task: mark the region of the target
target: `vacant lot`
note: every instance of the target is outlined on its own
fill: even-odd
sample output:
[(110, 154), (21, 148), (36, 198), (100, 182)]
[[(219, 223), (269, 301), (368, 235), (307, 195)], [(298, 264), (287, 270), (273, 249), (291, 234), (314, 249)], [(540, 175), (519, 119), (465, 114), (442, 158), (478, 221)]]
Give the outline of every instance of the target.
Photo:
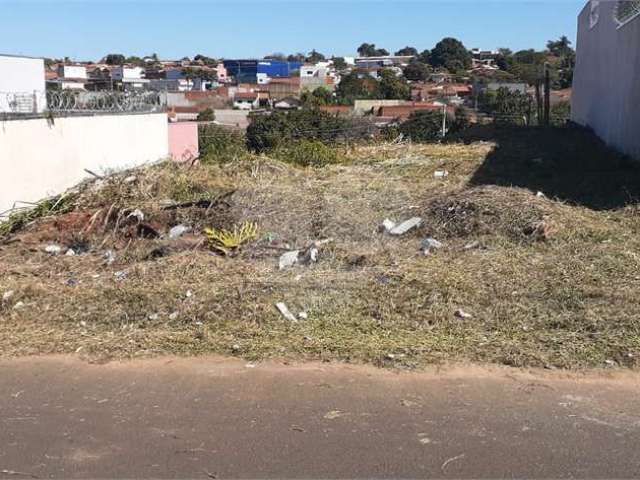
[[(640, 358), (640, 210), (638, 206), (639, 170), (607, 150), (588, 133), (578, 130), (520, 130), (478, 133), (448, 145), (385, 145), (358, 147), (347, 151), (345, 163), (322, 168), (300, 168), (263, 157), (223, 164), (182, 167), (166, 164), (91, 182), (65, 201), (62, 213), (38, 219), (8, 236), (0, 246), (0, 294), (5, 294), (0, 313), (0, 353), (6, 356), (73, 351), (97, 360), (174, 353), (188, 355), (215, 352), (255, 359), (267, 357), (336, 360), (411, 367), (446, 361), (496, 362), (511, 365), (577, 368), (597, 366), (637, 366)], [(209, 227), (230, 229), (245, 222), (257, 223), (259, 237), (227, 257), (209, 250), (202, 230)], [(326, 238), (316, 262), (279, 270), (279, 255), (291, 249), (305, 249)], [(384, 218), (399, 221), (421, 216), (422, 226), (396, 238), (378, 229)], [(283, 301), (293, 313), (306, 312), (308, 318), (293, 322), (283, 317), (273, 305)], [(193, 229), (175, 241), (168, 238), (168, 230), (179, 223)], [(419, 247), (430, 236), (444, 246), (424, 256)], [(50, 245), (62, 247), (59, 256), (44, 251)], [(446, 169), (447, 177), (433, 175)], [(64, 255), (70, 247), (77, 255)]]

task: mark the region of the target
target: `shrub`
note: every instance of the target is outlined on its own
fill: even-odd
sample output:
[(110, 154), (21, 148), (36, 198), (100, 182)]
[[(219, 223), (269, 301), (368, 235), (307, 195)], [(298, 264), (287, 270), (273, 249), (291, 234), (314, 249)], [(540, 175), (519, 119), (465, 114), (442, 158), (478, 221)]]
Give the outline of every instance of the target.
[(314, 109), (297, 111), (285, 112), (274, 112), (269, 115), (257, 115), (252, 117), (246, 135), (248, 149), (259, 153), (272, 150), (284, 144), (297, 140), (316, 140), (326, 143), (332, 143), (353, 134), (351, 121)]
[(571, 118), (571, 106), (570, 102), (563, 101), (551, 107), (550, 112), (550, 121), (553, 126), (565, 126)]
[(400, 125), (399, 130), (405, 137), (409, 137), (412, 141), (419, 142), (432, 142), (441, 138), (442, 132), (442, 112), (434, 111), (416, 111), (411, 115), (409, 119)]
[(238, 132), (225, 128), (219, 125), (211, 124), (209, 125), (201, 125), (199, 128), (199, 144), (200, 156), (203, 163), (219, 162), (225, 162), (244, 157), (248, 153), (246, 149), (244, 135)]
[(342, 152), (334, 147), (329, 146), (317, 140), (298, 140), (291, 143), (282, 145), (272, 151), (271, 155), (281, 161), (301, 166), (305, 166), (321, 167), (330, 164), (337, 164), (345, 161), (345, 157)]
[(209, 108), (208, 108), (203, 111), (198, 113), (197, 118), (198, 121), (214, 121), (215, 119), (215, 113), (213, 109)]

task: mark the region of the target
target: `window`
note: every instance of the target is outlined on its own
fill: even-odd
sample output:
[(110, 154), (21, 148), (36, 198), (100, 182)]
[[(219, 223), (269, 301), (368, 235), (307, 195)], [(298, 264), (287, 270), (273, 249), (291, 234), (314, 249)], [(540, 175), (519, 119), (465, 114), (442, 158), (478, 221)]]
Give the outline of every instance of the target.
[(599, 11), (600, 1), (598, 0), (591, 0), (590, 9), (590, 15), (589, 19), (590, 23), (590, 28), (592, 28), (598, 23), (599, 17)]
[(614, 18), (619, 28), (628, 23), (640, 15), (640, 0), (622, 0), (618, 1), (614, 9)]

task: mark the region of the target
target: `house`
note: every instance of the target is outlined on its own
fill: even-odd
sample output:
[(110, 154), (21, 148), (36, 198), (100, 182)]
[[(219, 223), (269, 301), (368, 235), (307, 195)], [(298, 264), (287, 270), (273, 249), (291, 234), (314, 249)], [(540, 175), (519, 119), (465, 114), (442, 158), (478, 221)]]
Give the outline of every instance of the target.
[(300, 84), (302, 89), (310, 90), (314, 90), (319, 87), (325, 87), (333, 90), (337, 82), (337, 74), (334, 69), (332, 69), (329, 62), (320, 62), (316, 64), (304, 64), (300, 69)]
[(371, 69), (375, 69), (407, 66), (414, 57), (415, 56), (402, 56), (389, 55), (385, 56), (359, 57), (355, 59), (355, 68)]
[(471, 50), (472, 60), (472, 70), (480, 69), (483, 70), (499, 70), (495, 62), (499, 55), (499, 52), (495, 51), (480, 50), (480, 49), (475, 48)]
[(295, 72), (299, 71), (302, 64), (301, 62), (291, 62), (272, 60), (263, 60), (243, 59), (233, 60), (223, 60), (223, 66), (226, 70), (226, 74), (234, 77), (237, 83), (251, 83), (268, 84), (272, 78), (276, 78), (291, 77)]
[(294, 97), (286, 97), (274, 103), (273, 107), (278, 110), (294, 110), (299, 109), (301, 104), (300, 100)]
[(259, 108), (259, 96), (258, 92), (237, 92), (234, 98), (234, 108), (241, 110), (251, 110)]
[(450, 117), (455, 115), (455, 109), (449, 106), (445, 106), (436, 102), (435, 103), (423, 102), (406, 102), (406, 104), (394, 106), (381, 106), (376, 115), (384, 117), (390, 117), (402, 121), (408, 119), (413, 114), (417, 112), (428, 111), (432, 111), (441, 112), (445, 109)]
[(85, 66), (77, 65), (70, 65), (60, 64), (57, 69), (57, 78), (54, 80), (48, 80), (47, 84), (57, 89), (64, 90), (85, 90), (88, 79), (87, 70)]
[(149, 80), (144, 77), (144, 70), (140, 67), (134, 67), (120, 66), (111, 70), (110, 74), (114, 84), (123, 90), (139, 90), (144, 88), (145, 84), (149, 83)]
[(40, 113), (46, 109), (45, 61), (41, 58), (7, 55), (0, 54), (0, 101), (0, 113), (15, 113), (19, 114)]
[(634, 158), (640, 160), (640, 77), (640, 0), (622, 1), (601, 1), (591, 0), (584, 8), (578, 18), (577, 56), (573, 82), (572, 101), (572, 121), (590, 128), (609, 145)]
[(505, 88), (511, 92), (518, 92), (523, 94), (527, 94), (527, 83), (501, 82), (491, 82), (486, 85), (486, 90), (491, 91), (496, 91), (500, 89)]

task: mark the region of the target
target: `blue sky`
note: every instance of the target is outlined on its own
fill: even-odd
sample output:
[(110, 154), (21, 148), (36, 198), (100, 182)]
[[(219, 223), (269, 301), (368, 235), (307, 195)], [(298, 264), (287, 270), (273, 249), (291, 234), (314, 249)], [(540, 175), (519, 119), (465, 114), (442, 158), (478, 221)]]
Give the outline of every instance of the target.
[(363, 41), (392, 51), (409, 44), (420, 49), (431, 48), (441, 37), (452, 36), (461, 39), (468, 48), (478, 47), (487, 49), (505, 46), (514, 49), (543, 48), (548, 40), (564, 34), (574, 41), (576, 34), (576, 19), (586, 0), (308, 0), (198, 0), (136, 0), (0, 0), (0, 53), (56, 57), (68, 56), (77, 60), (96, 60), (108, 53), (144, 55), (156, 52), (162, 58), (177, 58), (200, 53), (215, 57), (259, 57), (272, 52), (307, 52), (314, 48), (326, 54), (351, 55)]

